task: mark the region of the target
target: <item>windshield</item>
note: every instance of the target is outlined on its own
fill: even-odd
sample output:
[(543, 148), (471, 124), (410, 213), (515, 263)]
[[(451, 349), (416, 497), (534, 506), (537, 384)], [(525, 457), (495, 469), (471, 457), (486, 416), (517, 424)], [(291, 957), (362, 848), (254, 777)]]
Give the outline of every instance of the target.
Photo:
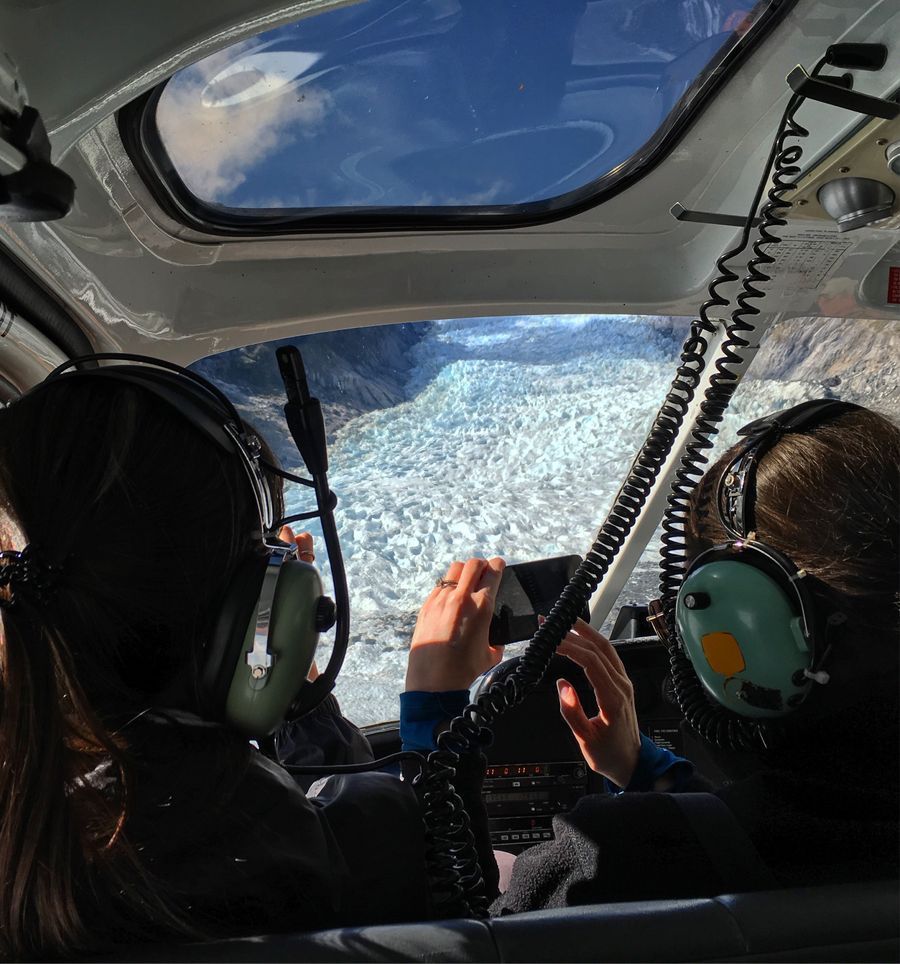
[(159, 94), (152, 125), (167, 166), (194, 198), (207, 205), (238, 210), (415, 207), (473, 207), (523, 205), (568, 194), (605, 177), (614, 176), (687, 113), (706, 80), (728, 51), (752, 32), (770, 3), (730, 0), (526, 0), (502, 3), (479, 0), (367, 0), (310, 16), (242, 42), (177, 72)]
[[(498, 554), (513, 563), (586, 550), (658, 405), (685, 332), (685, 319), (581, 316), (538, 316), (439, 321), (332, 332), (292, 339), (304, 356), (312, 392), (323, 401), (329, 438), (329, 481), (339, 500), (336, 515), (351, 593), (351, 645), (336, 690), (345, 713), (359, 725), (396, 718), (409, 641), (419, 607), (451, 560)], [(301, 467), (280, 413), (283, 400), (274, 354), (279, 341), (211, 357), (194, 367), (220, 385), (270, 440), (287, 467)], [(286, 492), (289, 513), (311, 508), (309, 492)], [(325, 554), (318, 528), (312, 528), (326, 576)]]
[[(351, 643), (336, 691), (346, 715), (361, 725), (396, 719), (409, 641), (419, 607), (451, 560), (498, 554), (511, 563), (587, 551), (670, 383), (689, 319), (627, 316), (530, 316), (439, 321), (330, 332), (292, 339), (304, 356), (312, 392), (323, 401), (330, 443), (330, 483), (339, 500), (336, 515), (351, 593)], [(733, 442), (740, 425), (774, 410), (828, 394), (873, 406), (894, 417), (900, 416), (900, 390), (883, 363), (900, 349), (900, 321), (799, 319), (782, 322), (771, 331), (725, 418), (716, 452)], [(273, 444), (286, 467), (302, 468), (280, 413), (284, 401), (274, 356), (278, 341), (216, 355), (194, 366), (221, 386)], [(652, 539), (619, 600), (643, 604), (658, 594), (658, 538)], [(312, 509), (309, 492), (288, 490), (288, 512)], [(328, 571), (320, 531), (312, 526), (327, 585)]]

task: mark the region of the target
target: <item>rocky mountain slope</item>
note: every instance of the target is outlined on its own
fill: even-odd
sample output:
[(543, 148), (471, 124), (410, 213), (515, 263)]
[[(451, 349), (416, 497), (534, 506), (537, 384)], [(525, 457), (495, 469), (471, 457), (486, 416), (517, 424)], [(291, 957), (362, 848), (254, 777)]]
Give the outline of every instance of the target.
[(824, 392), (843, 399), (861, 402), (896, 418), (900, 415), (900, 385), (897, 378), (900, 365), (900, 318), (876, 320), (825, 318), (796, 318), (777, 323), (769, 332), (749, 373), (752, 378), (786, 379), (821, 382)]
[[(819, 317), (800, 317), (777, 321), (764, 336), (757, 356), (747, 374), (747, 389), (754, 380), (799, 381), (820, 385), (822, 394), (860, 403), (874, 408), (896, 419), (900, 418), (900, 319), (854, 319)], [(650, 324), (672, 336), (673, 342), (682, 340), (686, 332), (686, 319), (656, 318)]]
[(311, 394), (322, 402), (329, 441), (348, 420), (366, 412), (395, 405), (407, 398), (407, 384), (410, 372), (410, 350), (427, 333), (430, 323), (374, 326), (366, 329), (338, 330), (271, 342), (213, 356), (195, 363), (192, 368), (220, 386), (236, 404), (242, 415), (250, 419), (272, 443), (285, 465), (297, 465), (297, 454), (286, 433), (281, 407), (284, 403), (284, 389), (278, 373), (274, 352), (279, 346), (293, 344), (301, 351), (307, 372)]

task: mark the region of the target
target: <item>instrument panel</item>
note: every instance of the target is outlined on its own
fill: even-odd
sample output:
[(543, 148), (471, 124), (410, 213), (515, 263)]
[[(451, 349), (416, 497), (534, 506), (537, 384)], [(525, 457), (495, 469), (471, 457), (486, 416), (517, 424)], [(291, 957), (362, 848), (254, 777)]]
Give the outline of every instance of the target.
[(484, 783), (483, 796), (488, 816), (492, 843), (496, 849), (518, 852), (536, 843), (553, 839), (552, 819), (555, 814), (571, 810), (579, 798), (588, 792), (588, 769), (583, 760), (578, 761), (488, 765)]
[[(586, 793), (606, 792), (604, 780), (586, 766), (575, 740), (560, 714), (555, 680), (564, 678), (574, 686), (589, 717), (598, 713), (593, 690), (579, 667), (564, 657), (554, 656), (544, 682), (520, 705), (502, 715), (493, 726), (494, 742), (486, 751), (488, 765), (483, 790), (493, 847), (513, 853), (553, 839), (553, 817), (571, 810)], [(681, 718), (668, 682), (668, 655), (656, 638), (614, 642), (632, 681), (641, 730), (659, 745), (682, 754)], [(516, 670), (518, 657), (503, 662), (480, 682), (478, 693)]]

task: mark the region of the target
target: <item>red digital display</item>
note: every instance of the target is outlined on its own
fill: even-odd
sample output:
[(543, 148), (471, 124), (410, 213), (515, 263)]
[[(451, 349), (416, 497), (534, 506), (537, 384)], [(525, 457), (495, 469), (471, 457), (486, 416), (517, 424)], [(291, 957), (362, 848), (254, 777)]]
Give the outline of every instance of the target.
[(889, 267), (888, 289), (887, 302), (890, 304), (900, 304), (900, 267), (896, 266)]
[(516, 765), (492, 766), (486, 768), (486, 777), (491, 778), (516, 778), (542, 776), (546, 775), (546, 769), (545, 765), (539, 764), (520, 764)]

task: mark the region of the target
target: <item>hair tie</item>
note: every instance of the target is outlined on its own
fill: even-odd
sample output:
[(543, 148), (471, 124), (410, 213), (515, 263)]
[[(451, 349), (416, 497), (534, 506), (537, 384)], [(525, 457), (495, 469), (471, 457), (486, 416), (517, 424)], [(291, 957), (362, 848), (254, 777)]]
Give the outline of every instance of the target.
[(9, 550), (0, 552), (0, 587), (8, 586), (10, 590), (9, 594), (0, 598), (0, 608), (10, 608), (14, 606), (20, 592), (39, 602), (44, 602), (54, 587), (61, 567), (47, 562), (33, 545), (28, 544), (21, 551)]

